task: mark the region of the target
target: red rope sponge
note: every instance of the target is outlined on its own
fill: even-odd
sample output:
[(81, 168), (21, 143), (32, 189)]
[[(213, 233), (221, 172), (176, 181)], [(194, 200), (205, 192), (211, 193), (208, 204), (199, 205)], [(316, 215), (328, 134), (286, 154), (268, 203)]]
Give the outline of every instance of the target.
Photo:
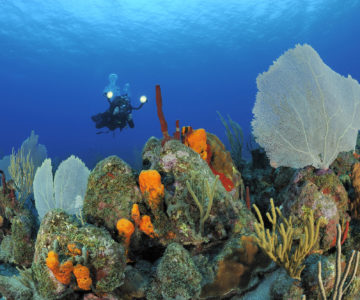
[(161, 129), (164, 139), (167, 140), (170, 138), (168, 133), (168, 129), (167, 122), (166, 122), (164, 114), (162, 110), (162, 99), (160, 85), (156, 85), (156, 98), (157, 112), (161, 127)]

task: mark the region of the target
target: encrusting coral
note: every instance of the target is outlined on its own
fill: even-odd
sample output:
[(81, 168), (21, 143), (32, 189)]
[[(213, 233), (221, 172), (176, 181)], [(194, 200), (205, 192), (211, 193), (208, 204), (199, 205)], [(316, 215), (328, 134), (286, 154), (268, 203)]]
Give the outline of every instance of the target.
[(360, 163), (358, 162), (353, 165), (351, 179), (352, 177), (352, 184), (354, 188), (355, 192), (355, 199), (351, 204), (350, 202), (350, 207), (351, 213), (353, 218), (359, 219), (360, 217)]

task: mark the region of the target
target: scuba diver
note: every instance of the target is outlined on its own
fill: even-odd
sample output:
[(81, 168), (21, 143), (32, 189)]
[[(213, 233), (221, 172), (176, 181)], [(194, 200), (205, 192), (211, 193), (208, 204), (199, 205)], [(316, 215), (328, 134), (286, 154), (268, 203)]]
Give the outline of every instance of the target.
[[(98, 113), (90, 118), (95, 122), (97, 130), (106, 126), (110, 131), (114, 131), (117, 127), (121, 130), (126, 127), (134, 128), (134, 122), (132, 118), (132, 110), (139, 110), (147, 101), (147, 96), (140, 96), (140, 105), (137, 107), (133, 107), (130, 102), (130, 87), (129, 83), (124, 84), (123, 93), (121, 93), (120, 88), (116, 84), (118, 76), (115, 74), (109, 74), (109, 85), (105, 87), (103, 95), (104, 94), (109, 104), (109, 109), (102, 113)], [(101, 131), (96, 134), (107, 133)]]

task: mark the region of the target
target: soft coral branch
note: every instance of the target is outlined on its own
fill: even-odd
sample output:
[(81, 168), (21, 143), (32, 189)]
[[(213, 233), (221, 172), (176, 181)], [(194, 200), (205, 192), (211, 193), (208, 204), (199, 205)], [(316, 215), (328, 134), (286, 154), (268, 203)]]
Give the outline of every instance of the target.
[(0, 170), (0, 174), (2, 175), (2, 179), (3, 193), (5, 195), (7, 191), (6, 180), (4, 171)]

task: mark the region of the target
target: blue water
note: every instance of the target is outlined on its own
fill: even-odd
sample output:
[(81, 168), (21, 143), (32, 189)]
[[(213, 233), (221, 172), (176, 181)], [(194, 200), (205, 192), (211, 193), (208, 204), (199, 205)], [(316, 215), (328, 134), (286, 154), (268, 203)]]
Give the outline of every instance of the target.
[[(149, 136), (161, 137), (160, 125), (156, 114), (155, 85), (160, 84), (163, 96), (164, 111), (171, 134), (175, 129), (175, 120), (180, 119), (180, 125), (190, 125), (194, 128), (203, 128), (217, 135), (227, 144), (224, 129), (216, 114), (218, 109), (224, 116), (228, 114), (241, 125), (247, 136), (251, 129), (252, 109), (256, 95), (256, 78), (259, 73), (266, 71), (272, 62), (288, 49), (299, 43), (309, 43), (332, 69), (343, 75), (350, 74), (360, 82), (360, 1), (354, 0), (225, 0), (116, 0), (48, 0), (0, 0), (0, 157), (11, 152), (12, 147), (18, 148), (33, 129), (40, 136), (39, 142), (47, 146), (49, 157), (64, 159), (73, 153), (78, 156), (91, 166), (98, 157), (116, 154), (132, 164)], [(90, 116), (107, 109), (107, 103), (101, 92), (108, 83), (108, 73), (118, 73), (118, 83), (122, 85), (127, 82), (131, 83), (132, 105), (137, 105), (141, 95), (146, 94), (150, 101), (140, 110), (133, 113), (135, 129), (127, 128), (115, 134), (98, 134)]]

